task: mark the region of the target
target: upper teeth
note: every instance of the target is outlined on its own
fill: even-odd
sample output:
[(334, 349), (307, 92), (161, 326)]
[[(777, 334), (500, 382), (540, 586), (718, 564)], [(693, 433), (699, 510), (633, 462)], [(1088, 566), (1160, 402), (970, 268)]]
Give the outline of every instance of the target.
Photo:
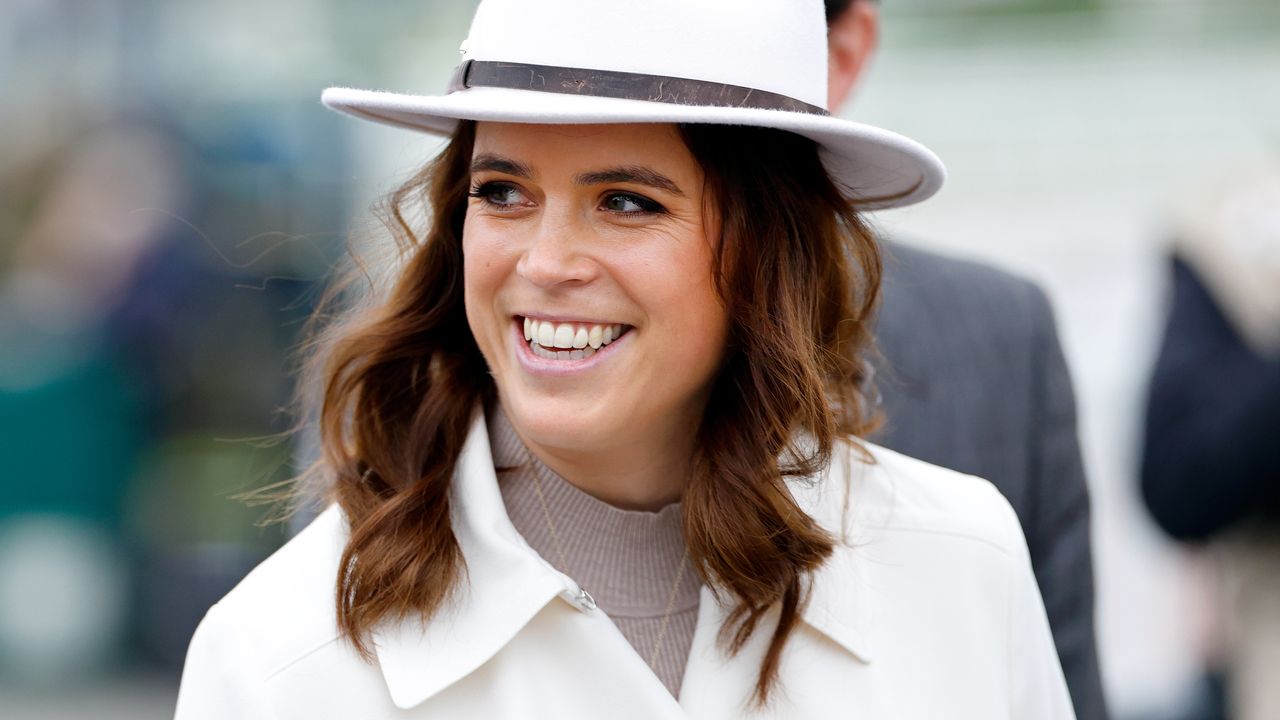
[(597, 324), (587, 325), (576, 323), (556, 323), (527, 318), (523, 319), (525, 339), (546, 348), (580, 349), (588, 347), (596, 349), (611, 342), (622, 334), (623, 328), (622, 324)]

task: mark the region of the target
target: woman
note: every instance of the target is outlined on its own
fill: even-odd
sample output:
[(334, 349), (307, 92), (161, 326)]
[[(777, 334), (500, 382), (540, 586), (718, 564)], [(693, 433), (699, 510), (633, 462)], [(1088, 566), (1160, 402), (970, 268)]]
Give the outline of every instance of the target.
[[(213, 717), (884, 717), (1063, 718), (1072, 714), (1016, 518), (992, 487), (855, 440), (873, 424), (862, 361), (878, 285), (877, 247), (857, 212), (923, 200), (941, 184), (942, 167), (928, 150), (897, 135), (829, 117), (823, 110), (825, 43), (822, 4), (775, 0), (736, 4), (653, 1), (607, 9), (583, 0), (484, 0), (478, 10), (449, 93), (433, 98), (331, 88), (325, 104), (363, 118), (451, 135), (443, 154), (391, 197), (392, 229), (406, 249), (386, 298), (337, 328), (318, 379), (325, 391), (319, 417), (333, 506), (211, 610), (192, 641), (177, 710), (180, 718)], [(415, 199), (430, 207), (430, 227), (420, 235), (408, 223)]]

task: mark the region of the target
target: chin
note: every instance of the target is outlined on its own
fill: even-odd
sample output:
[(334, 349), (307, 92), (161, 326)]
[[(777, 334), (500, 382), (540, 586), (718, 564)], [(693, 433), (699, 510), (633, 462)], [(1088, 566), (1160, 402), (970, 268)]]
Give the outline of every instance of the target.
[(621, 415), (607, 410), (612, 404), (597, 397), (587, 404), (575, 402), (562, 398), (548, 399), (519, 395), (509, 396), (500, 394), (502, 407), (508, 418), (524, 440), (545, 447), (566, 450), (588, 450), (594, 448), (604, 448), (617, 444), (622, 429)]

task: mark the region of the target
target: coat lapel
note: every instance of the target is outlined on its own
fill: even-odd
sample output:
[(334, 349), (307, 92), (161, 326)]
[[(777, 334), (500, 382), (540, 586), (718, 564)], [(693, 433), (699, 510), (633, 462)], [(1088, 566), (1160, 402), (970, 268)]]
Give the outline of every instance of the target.
[(799, 506), (835, 538), (837, 543), (833, 555), (813, 574), (809, 602), (802, 613), (805, 623), (839, 645), (864, 664), (870, 664), (874, 653), (875, 605), (873, 567), (869, 558), (859, 549), (870, 537), (851, 538), (851, 528), (867, 528), (875, 519), (861, 512), (864, 507), (877, 505), (871, 495), (876, 491), (872, 476), (881, 469), (861, 458), (861, 449), (841, 442), (833, 450), (831, 463), (820, 476), (792, 481), (789, 486)]
[(394, 704), (403, 709), (414, 707), (476, 670), (509, 642), (541, 610), (558, 595), (576, 596), (576, 587), (542, 560), (519, 535), (508, 519), (498, 488), (483, 413), (478, 410), (460, 456), (451, 491), (451, 521), (466, 564), (464, 578), (444, 610), (425, 623), (414, 619), (386, 623), (373, 634), (379, 664)]
[[(795, 674), (818, 670), (836, 675), (839, 669), (826, 664), (817, 669), (806, 661), (815, 644), (834, 643), (844, 660), (859, 667), (872, 663), (875, 605), (873, 593), (868, 592), (871, 568), (847, 539), (848, 514), (855, 487), (862, 484), (864, 473), (877, 471), (848, 452), (837, 452), (828, 471), (816, 478), (797, 479), (788, 483), (799, 506), (837, 537), (838, 544), (831, 558), (814, 574), (807, 604), (783, 654), (780, 675), (782, 692), (775, 695), (766, 709), (756, 714), (750, 700), (777, 621), (776, 610), (765, 618), (739, 654), (727, 658), (718, 641), (720, 629), (726, 623), (729, 608), (718, 603), (710, 589), (703, 587), (698, 621), (681, 691), (680, 704), (690, 718), (791, 717), (802, 711), (791, 705), (784, 688), (797, 686)], [(839, 698), (846, 689), (832, 685), (821, 690)], [(819, 702), (818, 707), (838, 707)]]

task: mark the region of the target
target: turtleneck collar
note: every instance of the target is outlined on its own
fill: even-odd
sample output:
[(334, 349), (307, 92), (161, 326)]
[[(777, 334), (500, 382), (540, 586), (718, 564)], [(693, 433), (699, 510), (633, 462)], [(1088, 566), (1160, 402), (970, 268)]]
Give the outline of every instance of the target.
[[(533, 549), (589, 592), (603, 611), (614, 617), (658, 617), (669, 609), (676, 613), (698, 606), (700, 581), (691, 563), (687, 564), (673, 603), (670, 593), (685, 551), (680, 502), (673, 503), (655, 512), (625, 510), (613, 506), (581, 490), (539, 461), (523, 444), (500, 406), (495, 408), (487, 417), (493, 461), (498, 473), (500, 493), (512, 523)], [(558, 535), (563, 557), (558, 553), (554, 535)], [(539, 483), (547, 507), (538, 497)]]

